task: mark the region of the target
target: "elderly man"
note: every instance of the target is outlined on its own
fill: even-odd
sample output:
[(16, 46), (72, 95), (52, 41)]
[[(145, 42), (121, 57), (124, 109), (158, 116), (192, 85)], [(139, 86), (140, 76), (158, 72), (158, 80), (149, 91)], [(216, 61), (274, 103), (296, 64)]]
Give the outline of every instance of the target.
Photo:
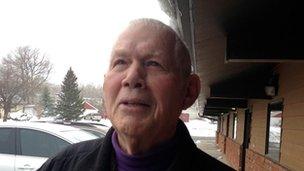
[(71, 146), (56, 156), (49, 159), (39, 170), (60, 170), (64, 171), (73, 170), (98, 170), (105, 171), (110, 170), (127, 171), (200, 170), (232, 170), (230, 168), (198, 149), (191, 138), (183, 122), (178, 119), (182, 110), (191, 106), (198, 97), (200, 89), (200, 81), (198, 76), (191, 73), (191, 63), (189, 53), (185, 45), (171, 28), (161, 22), (151, 19), (141, 19), (131, 22), (120, 36), (113, 47), (109, 69), (105, 76), (103, 88), (106, 112), (113, 126), (108, 132), (105, 138), (80, 143)]

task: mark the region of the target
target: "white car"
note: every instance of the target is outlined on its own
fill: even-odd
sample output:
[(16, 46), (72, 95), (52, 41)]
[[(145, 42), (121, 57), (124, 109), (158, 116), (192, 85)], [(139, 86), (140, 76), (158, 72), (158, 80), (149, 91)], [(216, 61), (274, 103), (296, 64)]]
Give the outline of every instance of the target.
[(0, 171), (15, 171), (36, 170), (50, 157), (54, 155), (60, 151), (67, 146), (71, 144), (87, 140), (95, 139), (99, 137), (94, 135), (80, 129), (74, 127), (62, 125), (47, 123), (19, 122), (10, 122), (8, 123), (0, 123)]

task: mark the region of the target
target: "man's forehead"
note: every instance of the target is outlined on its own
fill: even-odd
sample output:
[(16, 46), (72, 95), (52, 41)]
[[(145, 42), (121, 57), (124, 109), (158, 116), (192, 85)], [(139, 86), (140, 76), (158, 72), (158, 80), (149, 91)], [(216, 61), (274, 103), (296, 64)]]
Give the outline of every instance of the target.
[(120, 35), (115, 44), (112, 51), (115, 52), (120, 52), (130, 50), (136, 50), (139, 52), (144, 52), (148, 53), (159, 54), (168, 52), (171, 48), (170, 45), (174, 45), (171, 43), (171, 39), (166, 36), (162, 35), (163, 33), (156, 31), (150, 30), (152, 31), (143, 28), (139, 29), (133, 29), (129, 28)]
[(130, 57), (134, 55), (139, 57), (143, 59), (157, 58), (158, 59), (163, 60), (169, 57), (168, 52), (166, 49), (160, 48), (156, 48), (149, 46), (133, 46), (133, 47), (126, 45), (126, 46), (123, 44), (116, 44), (118, 45), (114, 48), (113, 49), (111, 58), (113, 59), (117, 57)]
[(131, 51), (136, 50), (136, 53), (147, 55), (154, 55), (152, 56), (160, 55), (165, 53), (163, 49), (155, 48), (148, 45), (144, 45), (144, 44), (137, 46), (136, 47), (135, 43), (133, 47), (131, 44), (125, 43), (118, 43), (113, 49), (113, 53), (120, 54), (131, 53)]

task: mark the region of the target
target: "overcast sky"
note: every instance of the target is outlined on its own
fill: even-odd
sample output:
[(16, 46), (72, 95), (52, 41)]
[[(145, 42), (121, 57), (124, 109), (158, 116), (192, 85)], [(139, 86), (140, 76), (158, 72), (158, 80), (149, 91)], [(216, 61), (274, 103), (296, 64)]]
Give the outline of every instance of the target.
[(112, 0), (108, 1), (102, 0), (0, 0), (0, 58), (6, 55), (20, 46), (27, 46), (40, 49), (40, 52), (46, 55), (53, 65), (53, 70), (48, 81), (55, 84), (61, 84), (66, 73), (70, 66), (75, 72), (78, 79), (78, 83), (82, 85), (87, 84), (102, 85), (103, 80), (103, 76), (107, 68), (111, 48), (117, 35), (130, 20), (143, 17), (155, 18), (169, 24), (169, 17), (161, 11), (157, 0)]

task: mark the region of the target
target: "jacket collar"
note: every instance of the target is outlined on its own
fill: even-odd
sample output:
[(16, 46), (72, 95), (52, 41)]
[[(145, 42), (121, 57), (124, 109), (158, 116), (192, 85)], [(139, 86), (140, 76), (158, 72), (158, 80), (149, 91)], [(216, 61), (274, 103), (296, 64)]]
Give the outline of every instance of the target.
[[(196, 146), (191, 137), (184, 123), (180, 120), (179, 119), (177, 126), (176, 132), (174, 136), (177, 140), (177, 154), (172, 164), (169, 168), (169, 170), (176, 170), (178, 167), (178, 170), (182, 168), (180, 163), (184, 163), (182, 164), (185, 165), (185, 161), (189, 161), (184, 159), (185, 154), (190, 152), (196, 149)], [(107, 171), (108, 170), (117, 170), (116, 165), (115, 153), (112, 145), (111, 138), (114, 131), (114, 127), (111, 127), (103, 140), (103, 143), (99, 151), (98, 157), (99, 159), (95, 161), (98, 161), (99, 163), (95, 165), (98, 166), (98, 169)]]

